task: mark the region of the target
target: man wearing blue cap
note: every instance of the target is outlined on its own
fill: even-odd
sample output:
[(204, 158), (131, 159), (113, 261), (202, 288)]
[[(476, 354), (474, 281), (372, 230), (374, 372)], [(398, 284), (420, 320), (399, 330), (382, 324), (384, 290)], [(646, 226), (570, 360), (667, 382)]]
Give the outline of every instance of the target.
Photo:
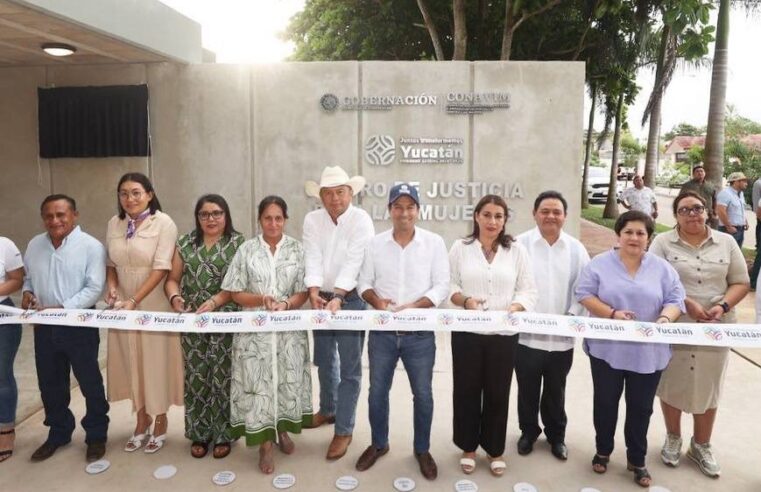
[[(368, 245), (359, 277), (358, 289), (364, 299), (377, 310), (401, 311), (405, 309), (434, 308), (448, 297), (450, 280), (448, 254), (443, 239), (438, 235), (415, 226), (419, 215), (419, 197), (417, 189), (408, 183), (395, 185), (390, 191), (388, 205), (393, 228), (375, 236)], [(389, 394), (397, 361), (401, 358), (409, 379), (414, 399), (414, 452), (424, 477), (432, 481), (437, 475), (437, 466), (430, 452), (430, 434), (433, 412), (432, 377), (436, 349), (434, 333), (430, 331), (370, 331), (368, 349), (370, 371), (369, 408), (372, 442), (357, 461), (356, 468), (360, 471), (367, 470), (382, 456), (388, 452), (389, 412)]]

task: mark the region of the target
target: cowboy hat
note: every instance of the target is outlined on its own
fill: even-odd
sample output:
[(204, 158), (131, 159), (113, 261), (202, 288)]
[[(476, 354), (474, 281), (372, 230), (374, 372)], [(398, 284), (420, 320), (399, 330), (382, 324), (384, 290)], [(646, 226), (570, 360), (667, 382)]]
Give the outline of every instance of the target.
[(308, 196), (318, 198), (320, 197), (320, 190), (323, 188), (329, 188), (346, 185), (352, 189), (352, 194), (356, 195), (364, 188), (366, 181), (364, 177), (360, 176), (356, 176), (349, 178), (348, 174), (339, 166), (327, 166), (322, 172), (319, 183), (310, 180), (305, 183), (305, 191)]

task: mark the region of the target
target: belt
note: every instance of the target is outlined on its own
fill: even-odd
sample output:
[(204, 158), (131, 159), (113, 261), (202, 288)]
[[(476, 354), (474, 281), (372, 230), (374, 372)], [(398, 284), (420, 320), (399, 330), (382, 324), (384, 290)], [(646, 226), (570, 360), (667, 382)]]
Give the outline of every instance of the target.
[[(332, 300), (336, 295), (334, 292), (323, 291), (319, 291), (319, 296), (326, 301)], [(344, 296), (345, 300), (347, 300), (351, 297), (358, 296), (356, 288), (347, 292)]]

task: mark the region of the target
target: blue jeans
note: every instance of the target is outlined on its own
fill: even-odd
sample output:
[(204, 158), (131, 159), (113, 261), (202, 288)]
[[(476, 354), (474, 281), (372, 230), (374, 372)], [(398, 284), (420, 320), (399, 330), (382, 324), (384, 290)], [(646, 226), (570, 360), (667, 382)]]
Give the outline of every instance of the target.
[[(320, 386), (320, 402), (319, 413), (326, 416), (335, 415), (335, 434), (343, 436), (351, 435), (354, 427), (357, 402), (360, 393), (362, 373), (361, 361), (365, 335), (364, 331), (330, 330), (318, 330), (313, 332), (314, 344), (314, 362), (317, 367)], [(342, 308), (344, 310), (364, 310), (366, 304), (354, 291), (348, 296)]]
[(433, 415), (432, 376), (436, 350), (434, 333), (429, 331), (423, 332), (410, 332), (400, 335), (395, 332), (370, 331), (368, 349), (370, 376), (370, 385), (368, 401), (373, 446), (379, 449), (388, 446), (389, 420), (389, 395), (397, 362), (401, 358), (408, 376), (414, 399), (414, 452), (418, 454), (428, 452), (430, 445), (430, 433)]
[(720, 231), (731, 235), (735, 240), (741, 248), (744, 240), (744, 225), (739, 226), (734, 226), (737, 232), (733, 233), (729, 233), (725, 226), (719, 226), (718, 229)]
[(751, 283), (751, 287), (755, 289), (757, 285), (757, 279), (759, 275), (759, 271), (761, 270), (761, 220), (757, 219), (756, 222), (755, 236), (756, 242), (756, 252), (755, 257), (750, 276)]
[[(13, 369), (15, 357), (21, 340), (22, 328), (20, 324), (12, 324), (7, 325), (0, 325), (0, 428), (12, 427), (15, 423), (18, 394), (16, 382)], [(13, 306), (12, 301), (8, 298), (1, 302), (4, 305)]]
[(86, 414), (81, 423), (86, 433), (85, 443), (105, 442), (107, 437), (109, 404), (106, 399), (103, 381), (98, 361), (99, 334), (97, 329), (71, 326), (36, 325), (34, 330), (35, 356), (39, 387), (45, 412), (44, 424), (50, 428), (47, 441), (52, 444), (61, 445), (68, 443), (75, 428), (75, 419), (69, 408), (70, 398), (70, 371), (74, 373), (86, 402)]

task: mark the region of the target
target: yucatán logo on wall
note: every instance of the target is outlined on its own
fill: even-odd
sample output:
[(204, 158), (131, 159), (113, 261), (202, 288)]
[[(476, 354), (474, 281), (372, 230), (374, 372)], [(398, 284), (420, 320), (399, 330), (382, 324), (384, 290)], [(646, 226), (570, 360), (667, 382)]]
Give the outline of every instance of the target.
[(365, 147), (365, 159), (368, 164), (378, 166), (386, 166), (391, 164), (394, 160), (396, 156), (396, 146), (394, 138), (388, 135), (373, 135), (368, 138)]

